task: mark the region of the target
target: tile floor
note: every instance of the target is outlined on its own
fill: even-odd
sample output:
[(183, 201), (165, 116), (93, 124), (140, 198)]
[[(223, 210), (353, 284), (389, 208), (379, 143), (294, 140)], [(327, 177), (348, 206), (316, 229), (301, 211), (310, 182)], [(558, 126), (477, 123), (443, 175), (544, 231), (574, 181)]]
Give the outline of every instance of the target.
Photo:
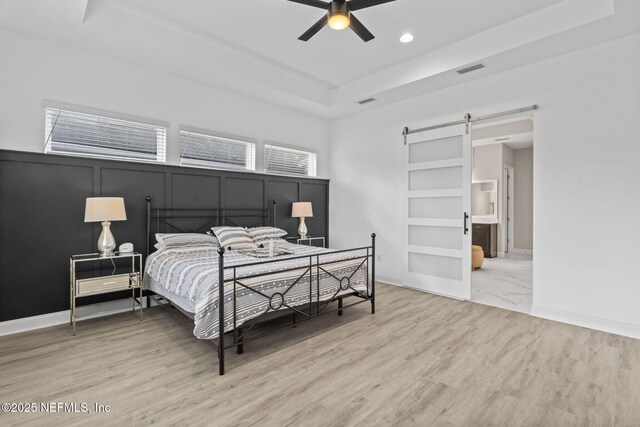
[(483, 304), (530, 314), (532, 303), (532, 256), (523, 254), (507, 254), (503, 257), (498, 257), (485, 260), (482, 268), (472, 272), (471, 279), (472, 301)]

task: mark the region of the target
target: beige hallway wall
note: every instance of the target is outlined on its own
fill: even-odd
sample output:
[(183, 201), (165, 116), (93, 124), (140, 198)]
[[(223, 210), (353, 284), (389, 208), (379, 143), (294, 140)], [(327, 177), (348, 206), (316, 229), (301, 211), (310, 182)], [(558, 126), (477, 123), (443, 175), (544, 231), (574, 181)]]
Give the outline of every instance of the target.
[(515, 173), (514, 186), (514, 248), (531, 250), (533, 247), (533, 147), (524, 149), (514, 150), (514, 175)]

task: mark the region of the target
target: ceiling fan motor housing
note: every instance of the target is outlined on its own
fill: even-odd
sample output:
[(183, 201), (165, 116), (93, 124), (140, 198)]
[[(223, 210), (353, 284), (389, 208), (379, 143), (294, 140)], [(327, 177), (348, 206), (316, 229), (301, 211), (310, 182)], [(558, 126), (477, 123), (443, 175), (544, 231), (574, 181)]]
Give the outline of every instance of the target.
[(341, 15), (349, 17), (349, 11), (348, 6), (346, 0), (333, 0), (329, 5), (329, 12), (328, 12), (330, 17), (336, 15)]

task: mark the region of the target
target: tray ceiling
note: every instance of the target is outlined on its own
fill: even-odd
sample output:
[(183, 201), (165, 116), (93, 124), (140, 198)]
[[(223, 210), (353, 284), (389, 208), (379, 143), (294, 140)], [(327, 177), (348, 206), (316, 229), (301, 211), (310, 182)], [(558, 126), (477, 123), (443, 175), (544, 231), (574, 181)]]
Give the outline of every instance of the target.
[[(60, 3), (47, 0), (5, 0), (0, 3), (0, 27), (30, 34), (80, 49), (153, 69), (199, 83), (220, 88), (284, 107), (329, 119), (351, 114), (496, 73), (543, 59), (640, 32), (640, 3), (636, 0), (400, 0), (357, 12), (358, 17), (377, 37), (366, 44), (350, 31), (333, 31), (326, 28), (307, 43), (296, 38), (322, 15), (322, 11), (284, 0), (69, 0)], [(456, 70), (480, 62), (486, 65), (484, 69), (460, 76)], [(398, 39), (405, 31), (415, 34), (413, 43), (403, 44)], [(362, 107), (356, 102), (371, 97), (377, 100)]]

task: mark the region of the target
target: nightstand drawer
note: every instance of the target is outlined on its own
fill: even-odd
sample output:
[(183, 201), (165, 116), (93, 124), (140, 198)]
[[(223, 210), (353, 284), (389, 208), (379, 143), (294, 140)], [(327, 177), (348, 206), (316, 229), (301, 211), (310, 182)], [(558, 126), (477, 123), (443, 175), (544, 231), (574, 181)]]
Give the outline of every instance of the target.
[(119, 290), (125, 290), (139, 286), (138, 273), (132, 274), (124, 274), (76, 280), (76, 296), (80, 296), (90, 294), (97, 294)]

